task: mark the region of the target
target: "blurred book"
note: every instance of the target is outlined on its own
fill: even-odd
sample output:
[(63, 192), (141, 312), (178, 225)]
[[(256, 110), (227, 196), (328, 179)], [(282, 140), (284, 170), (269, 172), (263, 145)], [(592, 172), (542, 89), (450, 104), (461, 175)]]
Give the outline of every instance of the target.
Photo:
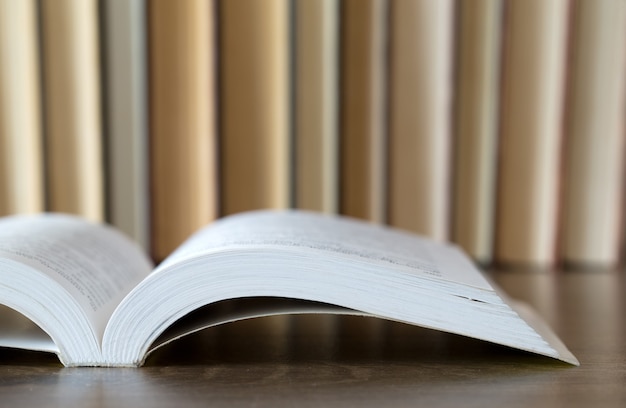
[(564, 178), (561, 242), (561, 256), (566, 263), (614, 265), (619, 261), (623, 211), (624, 158), (624, 96), (626, 80), (626, 2), (613, 0), (579, 1), (574, 2), (570, 72), (568, 86)]
[(8, 0), (0, 0), (0, 193), (0, 216), (9, 214), (38, 212), (44, 210), (44, 195), (42, 149), (41, 97), (39, 61), (39, 45), (37, 23), (37, 3), (33, 0), (16, 1)]
[(171, 1), (167, 0), (154, 0), (148, 5), (150, 89), (150, 171), (152, 256), (160, 261), (193, 232), (217, 217), (217, 196), (218, 192), (216, 155), (217, 141), (216, 131), (215, 10), (213, 2), (198, 0)]
[(340, 149), (340, 213), (376, 222), (384, 222), (386, 218), (387, 177), (386, 116), (387, 40), (387, 29), (388, 3), (381, 0), (343, 0), (341, 9), (340, 32), (341, 41), (340, 74), (340, 132), (341, 136)]
[(101, 88), (98, 7), (96, 0), (58, 0), (40, 2), (42, 27), (45, 129), (45, 140), (48, 210), (78, 214), (94, 221), (103, 221), (105, 216), (103, 153), (101, 107)]
[(492, 261), (494, 240), (497, 150), (502, 16), (504, 2), (500, 0), (473, 0), (458, 2), (456, 82), (456, 100), (454, 120), (454, 172), (452, 225), (452, 240), (458, 244), (475, 260), (485, 265)]
[(287, 0), (273, 0), (261, 2), (253, 0), (229, 0), (219, 2), (219, 26), (220, 56), (219, 61), (220, 83), (219, 95), (220, 107), (220, 131), (221, 211), (223, 215), (261, 208), (283, 208), (291, 206), (291, 132), (291, 107), (290, 24), (291, 2)]
[(299, 208), (334, 213), (338, 211), (339, 200), (338, 193), (338, 165), (339, 141), (338, 122), (339, 94), (338, 89), (339, 81), (339, 2), (335, 0), (299, 0), (294, 3), (295, 43), (295, 96), (294, 101), (295, 115), (295, 205)]
[(530, 263), (548, 265), (556, 260), (556, 240), (562, 130), (567, 42), (568, 0), (512, 0), (507, 5), (504, 33), (504, 60), (503, 64), (499, 158), (495, 258), (498, 263)]
[(389, 116), (389, 224), (413, 231), (440, 241), (448, 240), (449, 235), (450, 177), (451, 162), (452, 98), (453, 73), (452, 68), (454, 25), (454, 2), (449, 0), (434, 1), (393, 0), (390, 4), (390, 24)]
[(104, 75), (105, 129), (107, 156), (107, 190), (108, 218), (110, 222), (136, 241), (145, 249), (149, 249), (149, 229), (148, 152), (149, 154), (147, 119), (147, 70), (146, 5), (145, 0), (113, 0), (102, 3), (103, 21)]

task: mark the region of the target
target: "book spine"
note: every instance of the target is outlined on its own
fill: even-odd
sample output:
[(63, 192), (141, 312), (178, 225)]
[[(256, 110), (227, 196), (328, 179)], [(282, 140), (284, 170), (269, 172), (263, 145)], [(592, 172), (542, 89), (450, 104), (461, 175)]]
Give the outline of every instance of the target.
[(498, 263), (522, 263), (548, 265), (556, 261), (556, 245), (557, 217), (564, 96), (568, 5), (568, 0), (529, 0), (509, 2), (506, 13), (501, 112), (495, 257)]
[(78, 214), (95, 221), (104, 221), (104, 186), (101, 109), (100, 73), (97, 2), (93, 0), (58, 0), (41, 2), (43, 50), (46, 169), (48, 189), (48, 210)]
[(619, 259), (621, 220), (623, 210), (624, 156), (624, 95), (626, 80), (626, 3), (622, 1), (600, 0), (592, 2), (580, 1), (575, 2), (572, 32), (573, 39), (568, 89), (567, 136), (565, 147), (564, 198), (563, 202), (561, 240), (561, 257), (568, 263), (615, 265)]
[(497, 151), (497, 130), (498, 122), (501, 34), (503, 4), (503, 0), (476, 0), (460, 2), (458, 14), (457, 48), (456, 101), (454, 121), (455, 132), (454, 139), (455, 148), (452, 224), (452, 240), (458, 244), (474, 259), (482, 264), (490, 264), (493, 254), (493, 245)]
[(16, 213), (26, 213), (42, 211), (44, 207), (44, 191), (42, 158), (41, 97), (39, 70), (37, 16), (37, 6), (34, 0), (15, 1), (7, 0), (0, 0), (0, 192), (0, 216)]
[(146, 7), (145, 0), (115, 0), (102, 3), (104, 30), (104, 90), (105, 104), (107, 164), (108, 219), (114, 225), (131, 237), (145, 249), (149, 249), (148, 147), (147, 120), (147, 75)]
[(442, 241), (449, 238), (449, 227), (451, 148), (451, 102), (453, 78), (452, 69), (454, 26), (454, 2), (449, 0), (435, 1), (415, 1), (395, 0), (390, 3), (390, 32), (391, 56), (389, 78), (389, 181), (389, 223)]
[(341, 147), (340, 158), (340, 213), (377, 222), (386, 222), (386, 184), (387, 178), (386, 115), (387, 35), (387, 3), (380, 0), (343, 0), (341, 11), (341, 38), (340, 79), (341, 83), (340, 120)]
[(148, 9), (150, 82), (149, 124), (150, 128), (150, 170), (152, 255), (158, 261), (166, 256), (192, 233), (212, 220), (217, 216), (216, 134), (215, 91), (215, 28), (213, 3), (202, 0), (186, 0), (180, 1), (156, 0), (150, 2)]
[(334, 213), (338, 212), (338, 153), (339, 149), (338, 128), (338, 84), (339, 8), (336, 0), (301, 0), (295, 3), (295, 127), (295, 144), (296, 204), (298, 208)]
[(221, 211), (223, 215), (261, 208), (285, 208), (291, 206), (291, 83), (290, 60), (290, 22), (291, 2), (287, 0), (271, 0), (262, 2), (254, 0), (227, 0), (219, 2), (220, 80), (219, 98), (220, 102), (220, 136), (222, 189), (221, 194)]

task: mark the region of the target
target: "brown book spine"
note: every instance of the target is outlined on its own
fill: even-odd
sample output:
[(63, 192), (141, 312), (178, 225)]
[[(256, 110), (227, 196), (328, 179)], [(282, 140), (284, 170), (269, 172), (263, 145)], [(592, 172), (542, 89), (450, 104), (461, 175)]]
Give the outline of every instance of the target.
[(156, 0), (150, 2), (148, 12), (149, 36), (150, 94), (149, 118), (150, 124), (150, 143), (152, 246), (152, 254), (155, 259), (162, 259), (193, 232), (215, 218), (217, 214), (216, 141), (215, 106), (214, 100), (215, 82), (214, 8), (212, 2), (201, 0), (186, 0), (180, 1)]
[(346, 0), (342, 2), (341, 19), (341, 59), (340, 83), (341, 95), (340, 132), (341, 136), (340, 171), (340, 213), (377, 222), (384, 222), (386, 217), (386, 154), (386, 117), (387, 3), (380, 0)]
[(229, 214), (261, 208), (285, 208), (291, 205), (291, 127), (290, 16), (290, 2), (286, 0), (257, 1), (253, 0), (227, 0), (219, 2), (220, 80), (219, 99), (220, 103), (221, 185), (221, 214)]

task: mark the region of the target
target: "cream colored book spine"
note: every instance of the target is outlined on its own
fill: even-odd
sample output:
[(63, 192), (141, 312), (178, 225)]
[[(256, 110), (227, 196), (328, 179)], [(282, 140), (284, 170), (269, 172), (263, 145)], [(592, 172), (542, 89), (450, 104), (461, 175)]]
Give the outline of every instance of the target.
[(387, 11), (387, 3), (381, 0), (346, 0), (342, 2), (341, 19), (341, 65), (340, 82), (341, 96), (340, 131), (341, 135), (340, 172), (340, 213), (376, 222), (386, 222), (387, 171), (386, 124)]
[(104, 186), (101, 112), (100, 67), (98, 32), (98, 9), (96, 0), (43, 0), (41, 5), (44, 64), (45, 137), (49, 210), (78, 214), (95, 221), (104, 221)]
[(452, 111), (451, 107), (454, 18), (454, 2), (450, 0), (433, 1), (425, 0), (392, 0), (390, 13), (391, 51), (389, 97), (389, 170), (389, 224), (413, 231), (441, 241), (449, 239), (449, 226)]
[(563, 221), (561, 235), (561, 258), (568, 263), (588, 263), (600, 265), (615, 265), (619, 259), (623, 209), (624, 161), (624, 93), (626, 89), (626, 5), (625, 1), (598, 0), (594, 1), (579, 1), (575, 3), (572, 36), (573, 43), (571, 71), (568, 90), (567, 135), (565, 146), (565, 171), (564, 178)]
[(0, 216), (16, 213), (38, 212), (44, 210), (44, 190), (42, 166), (41, 97), (39, 74), (37, 15), (37, 9), (35, 0), (14, 1), (10, 0), (0, 0)]
[(150, 140), (152, 256), (161, 261), (193, 232), (216, 218), (218, 194), (216, 152), (215, 71), (214, 6), (212, 2), (201, 0), (185, 0), (181, 1), (155, 0), (148, 6), (150, 83)]
[(501, 103), (501, 137), (499, 151), (498, 193), (495, 256), (497, 261), (503, 263), (523, 263), (547, 265), (555, 261), (561, 148), (567, 42), (568, 0), (515, 0), (508, 3), (504, 39), (503, 91)]
[(457, 45), (456, 103), (454, 124), (455, 130), (454, 141), (455, 145), (452, 226), (452, 240), (458, 244), (474, 259), (485, 264), (491, 261), (493, 254), (493, 238), (495, 223), (495, 185), (496, 181), (500, 60), (502, 13), (504, 4), (502, 0), (473, 0), (459, 2)]
[(221, 214), (227, 214), (262, 208), (285, 208), (291, 206), (291, 105), (290, 40), (290, 0), (271, 0), (262, 2), (254, 0), (226, 0), (219, 3), (220, 33), (220, 56), (219, 60), (220, 80), (219, 99), (220, 103), (221, 167)]
[(298, 208), (334, 213), (338, 212), (338, 153), (339, 149), (338, 116), (338, 92), (339, 4), (336, 0), (300, 0), (295, 3), (295, 64), (296, 68), (295, 111), (296, 182), (295, 187), (296, 204)]

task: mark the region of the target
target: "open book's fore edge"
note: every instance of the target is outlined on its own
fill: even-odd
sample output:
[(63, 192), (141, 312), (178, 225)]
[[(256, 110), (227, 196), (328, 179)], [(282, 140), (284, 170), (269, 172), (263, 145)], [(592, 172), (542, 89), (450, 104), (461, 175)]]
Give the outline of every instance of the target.
[[(512, 335), (494, 336), (484, 332), (475, 330), (468, 326), (462, 329), (450, 322), (443, 322), (437, 323), (415, 320), (411, 321), (399, 319), (383, 314), (374, 314), (331, 304), (315, 303), (311, 307), (311, 302), (299, 299), (290, 299), (295, 305), (286, 310), (281, 307), (273, 307), (257, 310), (253, 308), (227, 316), (222, 315), (209, 322), (205, 321), (192, 328), (187, 328), (176, 333), (158, 343), (131, 361), (108, 361), (104, 365), (115, 366), (124, 366), (143, 365), (148, 355), (158, 348), (189, 334), (197, 332), (206, 328), (237, 321), (269, 316), (323, 313), (327, 314), (361, 316), (378, 318), (416, 326), (476, 339), (557, 359), (575, 365), (579, 364), (576, 359), (562, 344), (550, 330), (544, 328), (540, 318), (528, 307), (527, 313), (520, 314), (513, 312), (509, 315), (517, 321), (512, 323), (511, 327), (525, 327), (527, 331), (521, 342), (519, 337)], [(301, 306), (296, 302), (304, 302)], [(534, 334), (529, 337), (530, 332)]]
[(232, 316), (222, 321), (215, 321), (186, 332), (181, 332), (151, 348), (141, 359), (133, 362), (105, 362), (104, 365), (111, 367), (139, 367), (144, 365), (147, 359), (154, 351), (183, 337), (203, 330), (225, 324), (264, 317), (287, 315), (322, 314), (329, 314), (347, 316), (373, 317), (404, 324), (408, 324), (431, 330), (435, 330), (504, 346), (556, 359), (572, 365), (579, 366), (579, 362), (576, 358), (530, 307), (519, 303), (514, 310), (522, 309), (523, 313), (518, 313), (527, 324), (533, 328), (546, 343), (550, 345), (552, 350), (548, 351), (544, 348), (515, 344), (508, 342), (495, 340), (485, 336), (462, 333), (452, 330), (425, 324), (419, 324), (408, 322), (332, 305), (316, 308), (293, 311), (262, 311), (248, 315), (244, 314)]
[[(554, 350), (554, 354), (538, 353), (540, 354), (546, 355), (576, 366), (580, 365), (579, 361), (556, 334), (536, 311), (526, 303), (510, 298), (504, 290), (488, 276), (484, 275), (496, 294), (506, 304), (534, 331)], [(527, 351), (537, 353), (535, 349), (524, 349)]]
[[(0, 269), (6, 282), (0, 286), (0, 303), (22, 315), (29, 320), (49, 337), (56, 346), (56, 350), (38, 350), (43, 352), (50, 351), (58, 355), (62, 363), (67, 366), (74, 365), (73, 361), (85, 361), (92, 366), (101, 358), (95, 333), (82, 309), (80, 304), (64, 288), (32, 266), (14, 259), (7, 258), (0, 258)], [(82, 336), (75, 336), (79, 332)]]
[[(534, 330), (555, 350), (555, 354), (550, 356), (565, 362), (577, 366), (581, 365), (579, 361), (547, 324), (531, 307), (523, 303), (511, 300), (510, 305), (513, 310)], [(535, 352), (535, 350), (526, 350), (528, 351)]]
[(249, 308), (216, 318), (211, 321), (204, 321), (193, 327), (187, 327), (172, 334), (151, 347), (144, 355), (135, 360), (123, 361), (117, 361), (105, 360), (101, 355), (98, 359), (78, 360), (74, 361), (68, 360), (62, 351), (53, 351), (64, 366), (71, 367), (139, 367), (144, 365), (147, 358), (154, 351), (183, 337), (211, 327), (234, 322), (262, 317), (286, 315), (319, 314), (327, 314), (381, 318), (387, 320), (416, 325), (417, 326), (460, 335), (510, 347), (553, 358), (574, 365), (579, 365), (578, 361), (534, 311), (528, 305), (513, 302), (512, 307), (525, 322), (530, 326), (552, 347), (552, 351), (546, 351), (546, 349), (500, 341), (496, 341), (485, 336), (464, 334), (438, 327), (401, 321), (383, 316), (376, 315), (328, 304), (305, 302), (301, 303), (296, 299), (291, 299), (291, 306), (287, 309), (281, 307)]

